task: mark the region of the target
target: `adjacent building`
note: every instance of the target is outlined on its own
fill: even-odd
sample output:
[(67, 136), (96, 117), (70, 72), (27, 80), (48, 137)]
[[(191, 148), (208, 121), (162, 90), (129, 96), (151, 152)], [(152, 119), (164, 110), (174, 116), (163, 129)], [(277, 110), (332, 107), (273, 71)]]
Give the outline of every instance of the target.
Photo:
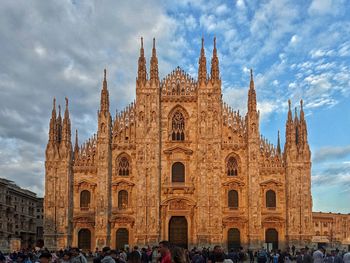
[(35, 213), (38, 200), (36, 194), (28, 190), (21, 188), (11, 181), (6, 179), (0, 178), (0, 251), (6, 251), (10, 249), (18, 249), (24, 247), (31, 247), (35, 245), (36, 239), (36, 227), (37, 223)]
[[(252, 71), (248, 88), (247, 113), (243, 115), (226, 104), (222, 95), (222, 84), (215, 40), (211, 60), (210, 71), (208, 72), (203, 39), (198, 62), (198, 78), (195, 79), (178, 67), (162, 79), (159, 78), (156, 49), (154, 40), (149, 72), (147, 71), (142, 40), (141, 44), (136, 83), (136, 100), (112, 118), (106, 72), (103, 79), (98, 114), (97, 133), (79, 146), (77, 131), (73, 147), (71, 136), (71, 125), (67, 98), (63, 117), (54, 100), (49, 127), (49, 136), (46, 152), (45, 172), (44, 233), (45, 245), (51, 249), (63, 248), (71, 245), (86, 249), (105, 246), (118, 247), (153, 244), (165, 239), (184, 247), (220, 244), (228, 248), (241, 246), (259, 249), (264, 243), (271, 248), (282, 248), (288, 245), (304, 246), (315, 244), (314, 217), (312, 210), (311, 181), (311, 154), (308, 142), (307, 129), (302, 100), (293, 115), (290, 101), (286, 122), (285, 144), (283, 150), (278, 136), (276, 146), (260, 135), (260, 115), (257, 105), (256, 91)], [(349, 217), (345, 221), (349, 224)]]

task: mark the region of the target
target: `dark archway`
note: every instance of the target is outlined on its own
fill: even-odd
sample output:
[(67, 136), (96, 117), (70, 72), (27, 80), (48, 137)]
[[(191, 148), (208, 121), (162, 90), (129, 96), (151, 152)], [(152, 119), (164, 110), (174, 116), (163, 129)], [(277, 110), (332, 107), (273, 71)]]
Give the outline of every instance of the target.
[(269, 244), (272, 244), (272, 249), (278, 249), (278, 233), (276, 229), (270, 228), (271, 229), (267, 229), (265, 235), (265, 242)]
[(228, 230), (228, 236), (227, 240), (228, 244), (227, 243), (228, 249), (229, 252), (232, 248), (234, 249), (239, 248), (241, 245), (240, 237), (240, 233), (239, 229), (235, 228), (232, 228)]
[(187, 248), (188, 246), (188, 224), (186, 218), (183, 216), (172, 216), (169, 222), (169, 240), (171, 244), (176, 245), (180, 247)]
[(88, 229), (81, 229), (78, 233), (78, 246), (80, 249), (87, 250), (91, 250), (91, 231)]
[(269, 208), (276, 208), (276, 193), (272, 190), (268, 190), (266, 193), (266, 207)]
[(128, 229), (124, 228), (119, 228), (116, 232), (116, 248), (119, 249), (125, 249), (125, 245), (128, 245), (129, 243), (129, 233)]
[(185, 182), (185, 167), (183, 163), (179, 162), (175, 162), (172, 166), (172, 182)]
[(84, 191), (81, 191), (80, 196), (80, 208), (87, 209), (88, 209), (90, 205), (91, 197), (90, 191), (86, 190), (82, 190)]

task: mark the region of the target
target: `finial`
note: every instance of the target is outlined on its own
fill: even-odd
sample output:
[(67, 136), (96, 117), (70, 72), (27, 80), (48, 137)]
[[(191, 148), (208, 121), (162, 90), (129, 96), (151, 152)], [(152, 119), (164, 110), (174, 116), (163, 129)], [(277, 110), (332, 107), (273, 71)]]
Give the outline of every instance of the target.
[(214, 49), (216, 49), (216, 36), (214, 36)]
[(291, 101), (292, 100), (288, 99), (289, 111), (291, 111)]
[(153, 38), (153, 49), (155, 49), (155, 38)]
[(143, 49), (143, 37), (141, 37), (141, 49)]
[(58, 105), (59, 112), (59, 116), (61, 113), (61, 107), (62, 106)]
[(66, 108), (68, 108), (68, 98), (66, 97), (65, 96)]
[(54, 96), (53, 101), (53, 109), (56, 109), (56, 98)]
[(303, 100), (301, 98), (300, 103), (301, 110), (303, 110)]
[(253, 71), (254, 70), (250, 69), (250, 73), (251, 81), (253, 81)]
[(104, 70), (104, 81), (106, 81), (106, 67)]

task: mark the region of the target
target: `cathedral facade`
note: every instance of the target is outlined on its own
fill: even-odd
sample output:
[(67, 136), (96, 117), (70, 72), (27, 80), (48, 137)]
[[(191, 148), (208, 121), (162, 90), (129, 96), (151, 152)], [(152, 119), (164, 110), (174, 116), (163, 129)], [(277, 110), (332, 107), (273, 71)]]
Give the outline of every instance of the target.
[(271, 248), (283, 248), (288, 245), (304, 245), (312, 242), (313, 234), (311, 183), (311, 156), (307, 136), (307, 128), (301, 100), (300, 110), (292, 114), (290, 101), (286, 124), (285, 144), (282, 150), (278, 139), (276, 147), (262, 137), (259, 130), (259, 114), (252, 71), (248, 91), (247, 112), (243, 117), (238, 111), (233, 111), (222, 99), (221, 81), (215, 39), (209, 73), (207, 69), (203, 40), (198, 62), (198, 79), (194, 79), (178, 67), (163, 79), (159, 78), (155, 44), (154, 39), (148, 78), (143, 43), (141, 45), (136, 84), (136, 100), (115, 116), (111, 117), (106, 72), (103, 80), (98, 114), (97, 133), (79, 147), (77, 131), (74, 145), (72, 145), (70, 121), (67, 98), (64, 116), (56, 112), (55, 100), (52, 112), (46, 155), (44, 238), (47, 248), (62, 248), (70, 245), (93, 250), (107, 245), (118, 248), (135, 245), (156, 244), (161, 240), (169, 240), (176, 244), (186, 247), (220, 244), (227, 248), (240, 246), (258, 248), (265, 244)]

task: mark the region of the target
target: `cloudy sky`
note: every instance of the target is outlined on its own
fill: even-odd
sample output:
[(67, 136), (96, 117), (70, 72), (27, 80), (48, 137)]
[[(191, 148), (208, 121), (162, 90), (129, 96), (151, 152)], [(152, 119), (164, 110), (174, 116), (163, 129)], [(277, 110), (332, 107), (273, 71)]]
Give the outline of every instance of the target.
[(346, 0), (315, 0), (311, 1), (277, 0), (241, 0), (221, 1), (189, 0), (167, 1), (149, 0), (117, 1), (85, 1), (71, 0), (50, 1), (4, 0), (0, 6), (0, 176), (13, 180), (20, 186), (33, 190), (42, 196), (44, 183), (44, 153), (48, 137), (48, 127), (53, 96), (57, 98), (58, 103), (63, 104), (65, 95), (69, 98), (72, 124), (72, 128), (79, 130), (81, 141), (91, 136), (96, 130), (96, 120), (103, 69), (107, 67), (112, 112), (120, 110), (135, 98), (135, 82), (140, 36), (144, 37), (147, 58), (149, 62), (152, 38), (156, 37), (161, 78), (179, 65), (195, 78), (201, 39), (204, 35), (207, 58), (211, 58), (212, 38), (216, 36), (223, 83), (223, 99), (235, 109), (246, 112), (247, 89), (249, 84), (249, 68), (254, 68), (259, 108), (261, 112), (261, 131), (272, 143), (277, 141), (277, 130), (281, 130), (283, 143), (287, 108), (287, 99), (291, 98), (293, 106), (298, 106), (300, 98), (304, 99), (310, 145), (313, 157), (312, 184), (314, 211), (329, 211), (350, 213), (350, 111), (349, 101), (350, 93), (350, 2)]

